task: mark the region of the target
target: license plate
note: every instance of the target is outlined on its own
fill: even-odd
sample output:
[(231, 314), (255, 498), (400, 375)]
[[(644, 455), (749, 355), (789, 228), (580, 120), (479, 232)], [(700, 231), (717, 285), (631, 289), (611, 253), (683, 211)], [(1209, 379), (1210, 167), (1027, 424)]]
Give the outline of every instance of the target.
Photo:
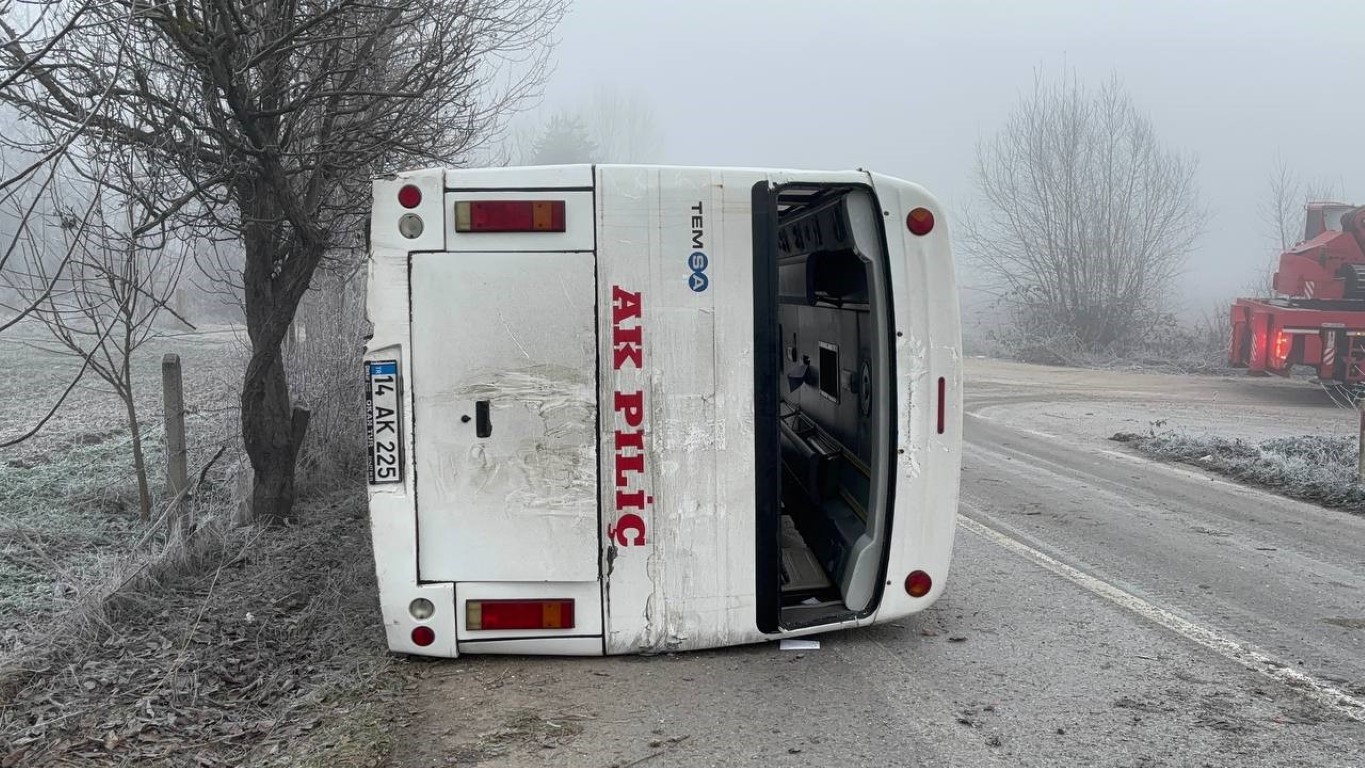
[(399, 417), (400, 397), (398, 363), (395, 359), (366, 362), (366, 394), (367, 428), (370, 446), (369, 455), (369, 484), (400, 483), (403, 479), (403, 472)]

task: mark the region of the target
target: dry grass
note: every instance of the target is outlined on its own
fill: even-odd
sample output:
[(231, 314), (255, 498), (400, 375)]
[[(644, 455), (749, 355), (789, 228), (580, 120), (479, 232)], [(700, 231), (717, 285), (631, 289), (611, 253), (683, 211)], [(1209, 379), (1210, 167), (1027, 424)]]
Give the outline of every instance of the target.
[[(174, 557), (147, 569), (87, 616), (97, 621), (81, 630), (81, 641), (54, 644), (38, 668), (12, 678), (12, 705), (0, 710), (0, 755), (16, 754), (15, 765), (118, 764), (168, 764), (233, 765), (295, 760), (344, 742), (336, 728), (365, 730), (384, 716), (385, 689), (394, 679), (381, 676), (391, 662), (385, 652), (375, 597), (362, 492), (355, 487), (300, 505), (297, 527), (267, 531), (257, 528), (211, 529)], [(357, 700), (374, 705), (356, 711)]]
[(364, 315), (364, 272), (351, 272), (339, 268), (318, 273), (311, 289), (301, 304), (294, 325), (297, 341), (286, 345), (286, 367), (295, 401), (306, 404), (311, 413), (308, 433), (299, 460), (299, 471), (303, 489), (332, 486), (337, 481), (360, 476), (364, 469), (365, 434), (363, 421), (364, 395), (360, 364), (367, 324)]
[[(176, 351), (184, 361), (192, 472), (224, 447), (227, 451), (189, 501), (201, 526), (188, 541), (164, 535), (165, 525), (147, 526), (137, 521), (125, 426), (111, 396), (80, 388), (61, 418), (36, 438), (0, 456), (0, 634), (0, 765), (253, 764), (376, 765), (389, 744), (388, 701), (404, 678), (392, 674), (379, 623), (361, 475), (360, 380), (355, 375), (361, 340), (330, 327), (296, 350), (291, 376), (315, 412), (299, 490), (314, 495), (299, 502), (293, 526), (279, 529), (230, 526), (234, 463), (240, 458), (236, 403), (242, 348), (237, 331), (160, 340), (136, 364), (153, 466), (161, 468), (159, 361), (164, 351)], [(70, 365), (30, 346), (18, 345), (32, 375), (9, 378), (48, 393), (65, 383)], [(318, 323), (356, 323), (360, 306), (322, 299)], [(4, 424), (23, 426), (42, 409), (39, 400), (0, 404)]]

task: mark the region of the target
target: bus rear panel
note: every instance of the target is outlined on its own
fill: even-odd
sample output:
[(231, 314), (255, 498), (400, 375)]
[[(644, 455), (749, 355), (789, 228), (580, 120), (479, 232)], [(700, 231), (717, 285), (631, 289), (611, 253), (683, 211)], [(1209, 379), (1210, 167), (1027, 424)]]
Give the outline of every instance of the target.
[(604, 654), (649, 653), (749, 643), (883, 621), (924, 609), (942, 593), (952, 551), (960, 457), (959, 314), (946, 229), (938, 202), (914, 185), (874, 174), (629, 166), (414, 171), (375, 181), (368, 308), (374, 330), (366, 351), (372, 537), (388, 643), (393, 651), (438, 656), (478, 653)]

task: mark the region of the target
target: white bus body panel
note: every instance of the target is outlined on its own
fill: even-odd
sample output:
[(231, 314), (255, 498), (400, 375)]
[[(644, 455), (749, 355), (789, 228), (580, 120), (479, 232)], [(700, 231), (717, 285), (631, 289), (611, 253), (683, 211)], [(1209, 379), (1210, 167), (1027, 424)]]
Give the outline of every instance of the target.
[[(944, 207), (921, 186), (878, 174), (869, 174), (882, 209), (888, 211), (886, 231), (890, 260), (896, 330), (897, 464), (894, 513), (885, 588), (874, 619), (885, 622), (922, 610), (938, 599), (946, 585), (956, 529), (961, 458), (962, 385), (959, 300), (950, 248), (950, 234)], [(905, 219), (908, 212), (921, 206), (933, 212), (937, 223), (929, 234), (917, 237), (908, 231)], [(905, 592), (904, 581), (911, 571), (919, 569), (933, 576), (932, 590), (924, 597), (914, 599)], [(937, 380), (945, 378), (944, 430), (938, 433)]]
[[(391, 650), (452, 657), (458, 652), (595, 654), (648, 653), (756, 642), (893, 619), (928, 607), (946, 583), (955, 526), (960, 460), (961, 393), (958, 310), (944, 209), (918, 185), (867, 173), (613, 166), (416, 172), (377, 182), (369, 285), (375, 334), (367, 347), (366, 360), (399, 359), (403, 377), (414, 373), (413, 345), (424, 350), (416, 372), (418, 402), (407, 385), (403, 393), (403, 437), (410, 467), (401, 484), (370, 486), (372, 525), (382, 606)], [(756, 629), (752, 186), (764, 181), (871, 185), (884, 212), (894, 310), (897, 443), (893, 520), (886, 578), (875, 613), (842, 623), (765, 635)], [(484, 467), (492, 484), (482, 518), (424, 517), (428, 492), (450, 503), (443, 515), (465, 515), (471, 510), (454, 501), (480, 489), (436, 475), (452, 465), (423, 454), (425, 441), (470, 462), (471, 447), (449, 443), (475, 382), (461, 378), (471, 361), (520, 374), (528, 392), (544, 392), (545, 382), (525, 375), (537, 357), (556, 361), (562, 346), (572, 352), (571, 368), (596, 359), (596, 371), (555, 379), (552, 401), (581, 412), (585, 396), (595, 410), (590, 434), (576, 420), (552, 454), (579, 440), (581, 463), (544, 462), (510, 448), (497, 454), (500, 476)], [(477, 255), (453, 252), (447, 207), (485, 188), (508, 200), (508, 189), (533, 191), (530, 198), (566, 199), (567, 221), (580, 222), (581, 200), (592, 200), (596, 251), (582, 251), (578, 222), (554, 246), (579, 253), (531, 254), (483, 239), (482, 257), (510, 257), (542, 282), (507, 275), (498, 301), (523, 305), (505, 325), (488, 299), (479, 304), (482, 317), (466, 317), (454, 304), (479, 298), (454, 272), (427, 286), (417, 271), (409, 284), (408, 261)], [(575, 599), (578, 628), (559, 637), (490, 636), (461, 629), (464, 600), (492, 596)], [(409, 241), (397, 233), (396, 191), (412, 181), (423, 189), (424, 235)], [(540, 422), (534, 395), (493, 410), (493, 435), (520, 411), (523, 436), (558, 435), (553, 423)], [(920, 205), (934, 212), (937, 224), (927, 237), (907, 232), (905, 213)], [(927, 597), (909, 598), (902, 581), (915, 568), (931, 573), (935, 585)], [(511, 505), (494, 510), (496, 498), (539, 503), (541, 526)], [(418, 596), (437, 605), (433, 618), (415, 623), (407, 607)], [(436, 644), (417, 649), (409, 635), (419, 622), (435, 628)], [(441, 366), (444, 394), (421, 389), (430, 365)], [(937, 433), (937, 378), (946, 381), (945, 430)], [(459, 361), (425, 360), (432, 347), (460, 350)], [(536, 543), (518, 545), (511, 532), (530, 521)], [(572, 315), (571, 331), (546, 328), (560, 322), (559, 309)], [(596, 283), (595, 288), (583, 265), (596, 263)], [(596, 332), (582, 323), (596, 311)], [(521, 327), (536, 338), (526, 349)], [(500, 351), (479, 352), (485, 342)]]
[[(378, 588), (388, 647), (394, 652), (443, 656), (457, 656), (454, 585), (449, 583), (422, 584), (418, 581), (417, 562), (418, 547), (415, 514), (415, 484), (410, 466), (405, 466), (401, 483), (369, 485), (369, 510)], [(401, 441), (406, 462), (413, 456), (412, 390), (407, 381), (412, 369), (408, 291), (408, 262), (411, 249), (443, 247), (441, 228), (429, 225), (418, 239), (407, 239), (398, 232), (397, 221), (404, 211), (395, 202), (398, 189), (405, 183), (415, 183), (423, 192), (423, 203), (412, 211), (430, 223), (441, 220), (444, 174), (438, 171), (418, 171), (375, 183), (367, 289), (367, 316), (374, 330), (366, 345), (365, 362), (395, 359), (399, 362)], [(420, 622), (409, 614), (409, 604), (420, 597), (432, 602), (434, 615)], [(422, 648), (412, 642), (411, 632), (418, 624), (434, 628), (434, 644)]]
[[(418, 509), (419, 573), (423, 581), (596, 581), (598, 548), (594, 269), (592, 253), (506, 253), (438, 252), (412, 255), (411, 279), (415, 461)], [(484, 438), (476, 434), (476, 402), (486, 402), (491, 432)]]
[[(753, 297), (749, 188), (764, 176), (741, 171), (725, 174), (703, 169), (608, 167), (598, 169), (599, 297), (603, 319), (601, 345), (603, 404), (600, 410), (603, 439), (604, 597), (608, 618), (606, 650), (612, 654), (720, 646), (757, 640), (755, 605)], [(631, 474), (622, 488), (615, 473), (619, 455), (630, 453), (617, 433), (633, 430), (612, 400), (639, 392), (644, 399), (645, 472)], [(707, 255), (706, 290), (692, 290), (689, 256), (699, 250)], [(623, 331), (640, 327), (642, 342), (639, 358), (617, 356), (630, 348), (620, 342)], [(614, 322), (625, 312), (619, 292), (639, 297), (640, 314)], [(648, 502), (643, 509), (617, 502), (619, 493), (646, 493)], [(694, 248), (693, 234), (699, 204), (703, 248)], [(723, 215), (729, 193), (739, 215)]]
[[(870, 184), (868, 174), (784, 172), (741, 169), (650, 168), (599, 166), (597, 187), (599, 301), (601, 305), (602, 465), (604, 536), (604, 599), (608, 617), (606, 647), (608, 654), (682, 650), (772, 640), (756, 628), (756, 568), (754, 420), (754, 346), (752, 186), (759, 181)], [(632, 429), (611, 398), (640, 392), (644, 396), (645, 470), (637, 482), (628, 472), (624, 491), (647, 493), (645, 510), (618, 503), (617, 455), (634, 455), (619, 446), (617, 431)], [(620, 330), (630, 330), (637, 321), (642, 328), (641, 360), (617, 359)], [(623, 306), (617, 291), (639, 296), (640, 317), (613, 323)], [(914, 359), (898, 370), (899, 390), (928, 375)], [(897, 494), (897, 513), (923, 514), (925, 506), (912, 494)], [(694, 291), (692, 254), (705, 253), (705, 288)], [(870, 617), (781, 634), (793, 636), (872, 622)], [(919, 300), (920, 296), (907, 296), (892, 271), (897, 300)]]

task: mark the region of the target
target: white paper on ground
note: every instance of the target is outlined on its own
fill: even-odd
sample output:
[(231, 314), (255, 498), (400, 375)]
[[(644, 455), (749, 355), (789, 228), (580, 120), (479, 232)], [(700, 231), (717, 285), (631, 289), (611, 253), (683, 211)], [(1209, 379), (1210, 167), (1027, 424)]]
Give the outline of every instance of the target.
[(816, 640), (800, 638), (790, 638), (780, 640), (780, 650), (818, 650), (820, 647), (820, 641)]

